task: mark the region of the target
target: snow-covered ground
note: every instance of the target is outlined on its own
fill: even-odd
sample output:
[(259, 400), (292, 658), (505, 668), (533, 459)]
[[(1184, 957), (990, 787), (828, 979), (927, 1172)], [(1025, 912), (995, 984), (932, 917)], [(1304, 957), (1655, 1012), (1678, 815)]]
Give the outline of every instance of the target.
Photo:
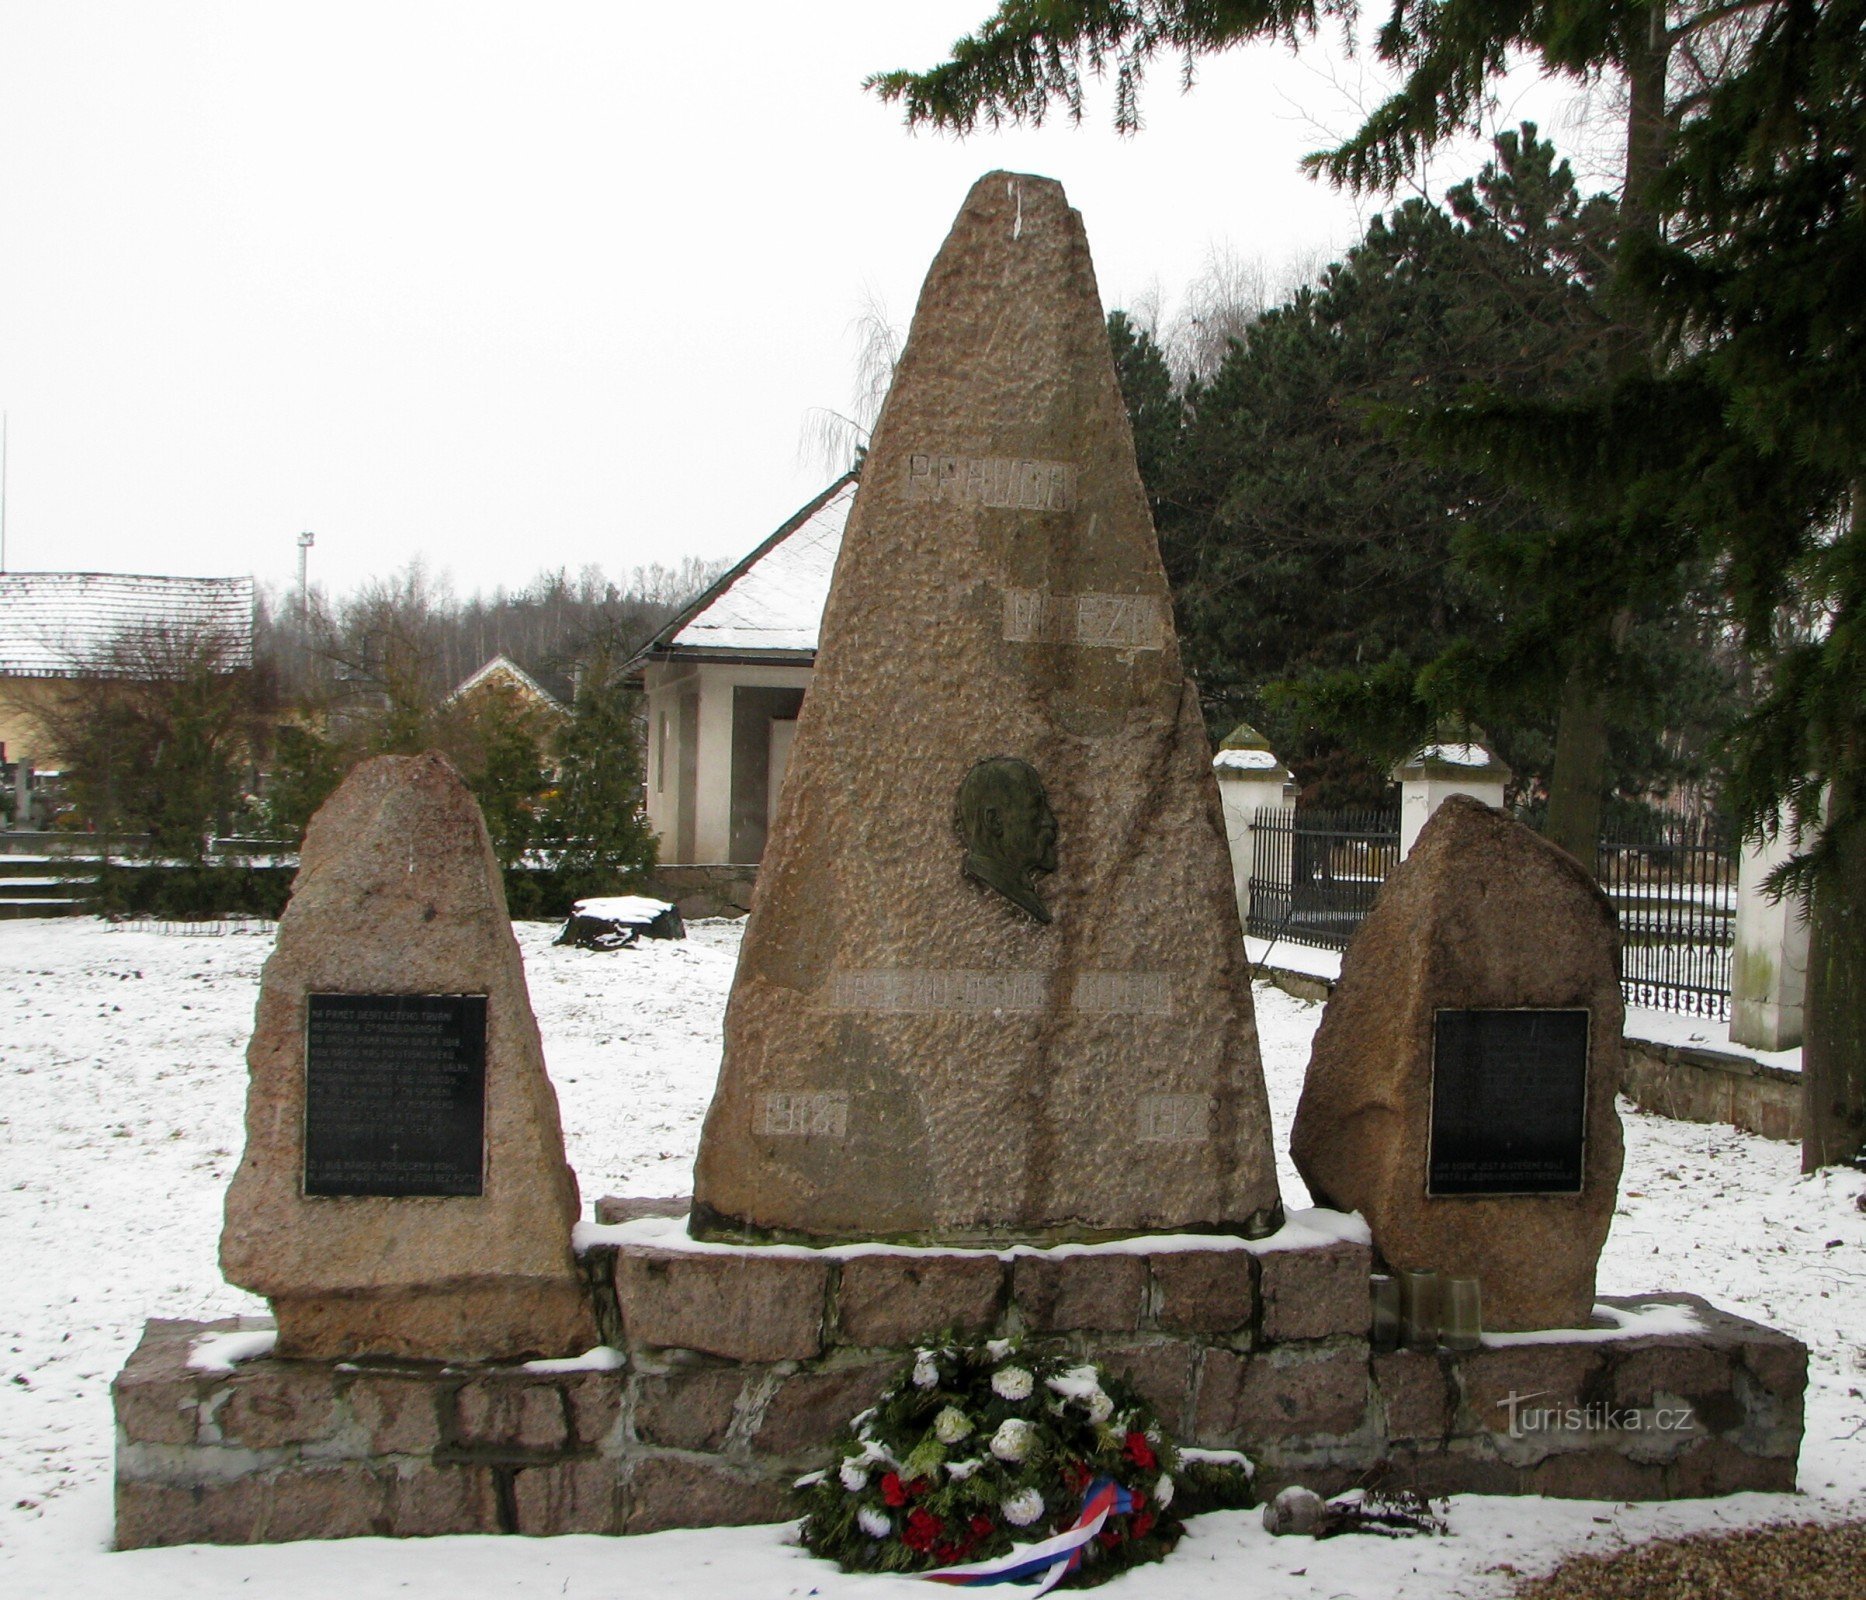
[[(786, 1544), (783, 1528), (671, 1532), (642, 1538), (376, 1540), (109, 1553), (112, 1426), (108, 1387), (148, 1316), (201, 1317), (262, 1308), (220, 1280), (215, 1258), (222, 1193), (241, 1143), (244, 1045), (268, 937), (262, 931), (218, 937), (115, 930), (93, 919), (0, 923), (0, 1595), (97, 1600), (341, 1594), (359, 1600), (430, 1590), (476, 1596), (845, 1597), (929, 1592), (905, 1580), (847, 1578)], [(1446, 1540), (1270, 1540), (1252, 1513), (1201, 1518), (1170, 1562), (1124, 1576), (1107, 1593), (1128, 1596), (1483, 1596), (1507, 1591), (1511, 1572), (1541, 1570), (1567, 1551), (1684, 1530), (1866, 1509), (1866, 1231), (1858, 1173), (1799, 1176), (1797, 1149), (1723, 1128), (1672, 1122), (1624, 1109), (1629, 1150), (1621, 1204), (1601, 1267), (1603, 1293), (1687, 1289), (1798, 1334), (1814, 1351), (1800, 1495), (1649, 1506), (1459, 1497)], [(736, 924), (697, 923), (689, 940), (605, 954), (551, 948), (548, 925), (519, 925), (533, 995), (584, 1195), (684, 1193), (718, 1058), (721, 1017), (738, 945)], [(1319, 1007), (1260, 984), (1256, 996), (1279, 1149), (1284, 1148)], [(1292, 1205), (1307, 1197), (1285, 1159), (1281, 1177)]]

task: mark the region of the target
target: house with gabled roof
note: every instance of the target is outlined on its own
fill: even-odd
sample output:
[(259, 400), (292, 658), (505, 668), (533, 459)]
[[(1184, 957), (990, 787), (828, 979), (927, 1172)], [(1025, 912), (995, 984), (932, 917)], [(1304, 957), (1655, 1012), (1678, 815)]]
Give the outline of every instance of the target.
[(207, 578), (79, 572), (0, 572), (0, 755), (12, 793), (13, 826), (24, 827), (34, 820), (31, 794), (34, 771), (57, 770), (62, 760), (47, 729), (48, 714), (69, 685), (80, 679), (133, 673), (137, 637), (215, 637), (220, 661), (228, 671), (250, 667), (253, 659), (254, 585), (250, 577)]
[(496, 654), (456, 686), (447, 698), (449, 703), (467, 700), (484, 689), (504, 690), (513, 694), (525, 705), (553, 719), (566, 719), (571, 714), (566, 706), (507, 656)]
[(630, 673), (645, 689), (648, 738), (645, 767), (648, 816), (661, 841), (661, 863), (753, 866), (762, 857), (802, 703), (813, 673), (820, 621), (857, 482), (851, 472), (817, 495), (654, 635), (630, 662)]

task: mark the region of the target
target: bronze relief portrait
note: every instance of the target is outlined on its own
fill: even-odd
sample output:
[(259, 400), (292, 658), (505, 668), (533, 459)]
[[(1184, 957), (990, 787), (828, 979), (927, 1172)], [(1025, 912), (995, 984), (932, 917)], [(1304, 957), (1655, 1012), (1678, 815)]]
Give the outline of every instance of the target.
[(1049, 924), (1053, 917), (1034, 886), (1034, 875), (1056, 871), (1058, 825), (1037, 772), (1029, 763), (1013, 757), (996, 757), (977, 763), (960, 784), (955, 806), (955, 826), (965, 846), (963, 874), (990, 889), (1041, 923)]

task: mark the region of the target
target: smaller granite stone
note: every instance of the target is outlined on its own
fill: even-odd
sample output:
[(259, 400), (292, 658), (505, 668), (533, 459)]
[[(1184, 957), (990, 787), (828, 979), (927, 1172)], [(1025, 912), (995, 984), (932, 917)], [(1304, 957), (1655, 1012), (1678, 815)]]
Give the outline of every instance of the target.
[[(596, 1344), (596, 1329), (571, 1252), (570, 1231), (579, 1211), (575, 1178), (564, 1159), (559, 1119), (493, 852), (478, 807), (457, 771), (433, 752), (418, 757), (378, 757), (355, 768), (312, 820), (274, 950), (263, 971), (249, 1062), (245, 1152), (228, 1190), (220, 1258), (228, 1280), (272, 1299), (281, 1356), (475, 1360), (575, 1354)], [(485, 997), (484, 1123), (480, 1194), (305, 1194), (308, 995)]]
[[(1622, 1077), (1622, 1010), (1613, 907), (1577, 861), (1499, 811), (1462, 795), (1444, 801), (1383, 889), (1344, 957), (1341, 978), (1317, 1032), (1290, 1142), (1295, 1162), (1317, 1203), (1363, 1214), (1387, 1265), (1478, 1278), (1486, 1330), (1585, 1328), (1594, 1305), (1596, 1264), (1615, 1208), (1623, 1142), (1614, 1099)], [(1440, 1013), (1525, 1011), (1587, 1012), (1579, 1192), (1429, 1193), (1437, 1019)]]

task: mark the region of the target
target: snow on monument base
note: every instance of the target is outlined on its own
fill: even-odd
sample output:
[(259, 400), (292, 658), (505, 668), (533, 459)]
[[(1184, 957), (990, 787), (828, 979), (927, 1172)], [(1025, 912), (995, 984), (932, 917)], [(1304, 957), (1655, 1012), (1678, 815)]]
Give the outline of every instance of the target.
[(687, 1239), (681, 1216), (640, 1216), (641, 1202), (603, 1202), (597, 1214), (634, 1220), (580, 1229), (580, 1256), (606, 1346), (579, 1360), (485, 1364), (287, 1360), (266, 1355), (259, 1324), (154, 1321), (117, 1381), (117, 1547), (381, 1535), (625, 1533), (786, 1519), (796, 1476), (823, 1467), (834, 1430), (875, 1398), (920, 1343), (946, 1332), (1027, 1336), (1101, 1362), (1136, 1385), (1185, 1444), (1245, 1451), (1266, 1496), (1295, 1481), (1324, 1492), (1373, 1481), (1430, 1493), (1479, 1492), (1631, 1500), (1794, 1489), (1808, 1354), (1796, 1340), (1682, 1294), (1603, 1302), (1602, 1328), (1492, 1337), (1472, 1353), (1372, 1353), (1367, 1340), (1369, 1245), (1358, 1219), (1305, 1211), (1265, 1241), (1182, 1235), (1087, 1247), (978, 1251), (701, 1245)]

